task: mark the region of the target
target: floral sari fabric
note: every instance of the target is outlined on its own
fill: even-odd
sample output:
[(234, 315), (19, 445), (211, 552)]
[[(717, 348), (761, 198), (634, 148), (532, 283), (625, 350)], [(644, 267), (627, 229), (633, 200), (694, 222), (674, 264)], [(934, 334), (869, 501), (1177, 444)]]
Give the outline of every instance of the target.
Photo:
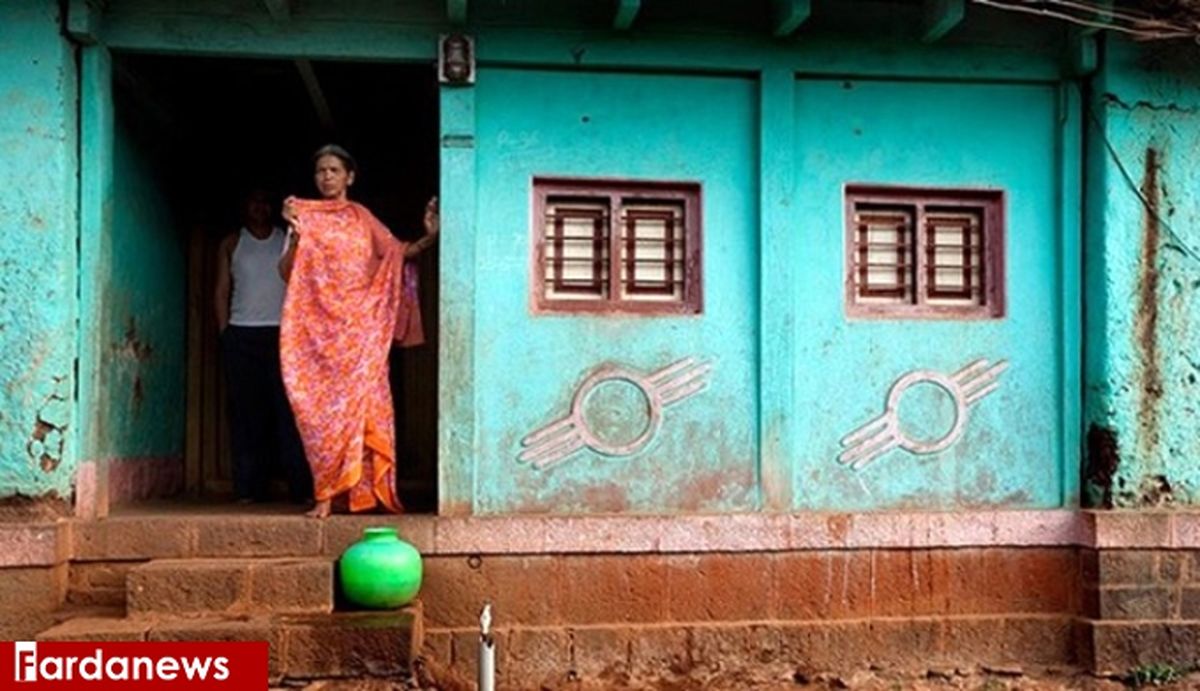
[(395, 493), (395, 455), (393, 410), (388, 378), (388, 355), (393, 338), (409, 346), (421, 339), (419, 316), (413, 329), (416, 277), (404, 265), (404, 246), (362, 205), (344, 200), (293, 200), (300, 236), (288, 285), (281, 323), (280, 347), (283, 378), (313, 476), (316, 499), (324, 501), (348, 491), (351, 511), (366, 511), (380, 504), (394, 513), (402, 510)]

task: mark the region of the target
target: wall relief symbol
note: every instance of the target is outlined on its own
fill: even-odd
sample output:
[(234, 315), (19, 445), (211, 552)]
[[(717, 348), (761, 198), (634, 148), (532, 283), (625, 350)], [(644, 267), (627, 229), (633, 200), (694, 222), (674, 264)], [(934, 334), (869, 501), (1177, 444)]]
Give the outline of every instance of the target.
[[(894, 382), (888, 394), (884, 413), (844, 437), (840, 442), (844, 448), (837, 461), (853, 470), (860, 470), (891, 450), (899, 448), (916, 455), (931, 455), (948, 449), (961, 437), (967, 423), (970, 407), (999, 387), (996, 379), (1009, 365), (1005, 359), (991, 365), (987, 359), (978, 359), (951, 375), (928, 370), (917, 370), (907, 373)], [(955, 410), (954, 422), (942, 437), (930, 440), (915, 439), (900, 429), (899, 405), (907, 390), (918, 384), (929, 384), (940, 388), (952, 399)]]
[(585, 448), (606, 456), (621, 457), (633, 455), (646, 447), (662, 428), (664, 408), (699, 393), (707, 387), (712, 364), (689, 357), (648, 374), (617, 365), (603, 365), (584, 380), (575, 392), (569, 414), (533, 432), (522, 440), (523, 449), (518, 458), (538, 469), (547, 469), (559, 464)]

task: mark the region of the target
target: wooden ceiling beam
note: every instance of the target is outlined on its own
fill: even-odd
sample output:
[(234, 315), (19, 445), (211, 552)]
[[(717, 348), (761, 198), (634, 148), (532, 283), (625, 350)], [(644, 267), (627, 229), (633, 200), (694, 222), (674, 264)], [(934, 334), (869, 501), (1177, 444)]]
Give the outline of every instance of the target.
[(314, 109), (321, 124), (331, 136), (337, 132), (332, 113), (311, 63), (306, 59), (297, 59), (295, 64), (308, 93)]
[(106, 3), (101, 0), (69, 0), (67, 7), (67, 31), (70, 36), (81, 43), (88, 45), (94, 44), (99, 40), (100, 24)]
[(772, 34), (777, 37), (786, 37), (795, 32), (809, 17), (811, 13), (811, 0), (772, 0)]
[(615, 14), (613, 24), (614, 29), (623, 31), (631, 28), (641, 8), (641, 0), (617, 0)]
[(922, 42), (931, 43), (937, 41), (962, 22), (965, 16), (965, 0), (925, 0), (921, 36)]
[(290, 20), (292, 12), (291, 0), (263, 0), (265, 6), (273, 19), (280, 22), (285, 22)]

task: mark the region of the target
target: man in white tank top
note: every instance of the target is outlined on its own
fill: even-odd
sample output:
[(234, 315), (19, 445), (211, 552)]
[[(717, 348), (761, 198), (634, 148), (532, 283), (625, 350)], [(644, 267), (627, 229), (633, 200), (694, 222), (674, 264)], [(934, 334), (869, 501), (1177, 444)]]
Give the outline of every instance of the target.
[(311, 477), (283, 386), (279, 361), (279, 323), (286, 286), (276, 269), (284, 247), (285, 231), (272, 224), (272, 207), (269, 196), (260, 189), (247, 196), (243, 210), (245, 227), (223, 239), (219, 247), (215, 293), (215, 306), (227, 383), (234, 490), (239, 502), (266, 501), (273, 467), (279, 467), (288, 482), (290, 499), (298, 504), (310, 501), (312, 493)]

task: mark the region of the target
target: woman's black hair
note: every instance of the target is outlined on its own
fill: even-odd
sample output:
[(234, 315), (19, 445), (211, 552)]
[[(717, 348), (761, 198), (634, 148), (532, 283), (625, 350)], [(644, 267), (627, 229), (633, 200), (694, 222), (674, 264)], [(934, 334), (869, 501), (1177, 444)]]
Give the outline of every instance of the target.
[(312, 161), (314, 165), (324, 156), (331, 155), (339, 159), (343, 164), (348, 172), (352, 173), (357, 171), (357, 164), (354, 158), (347, 150), (340, 146), (335, 144), (328, 144), (321, 147), (313, 154)]

